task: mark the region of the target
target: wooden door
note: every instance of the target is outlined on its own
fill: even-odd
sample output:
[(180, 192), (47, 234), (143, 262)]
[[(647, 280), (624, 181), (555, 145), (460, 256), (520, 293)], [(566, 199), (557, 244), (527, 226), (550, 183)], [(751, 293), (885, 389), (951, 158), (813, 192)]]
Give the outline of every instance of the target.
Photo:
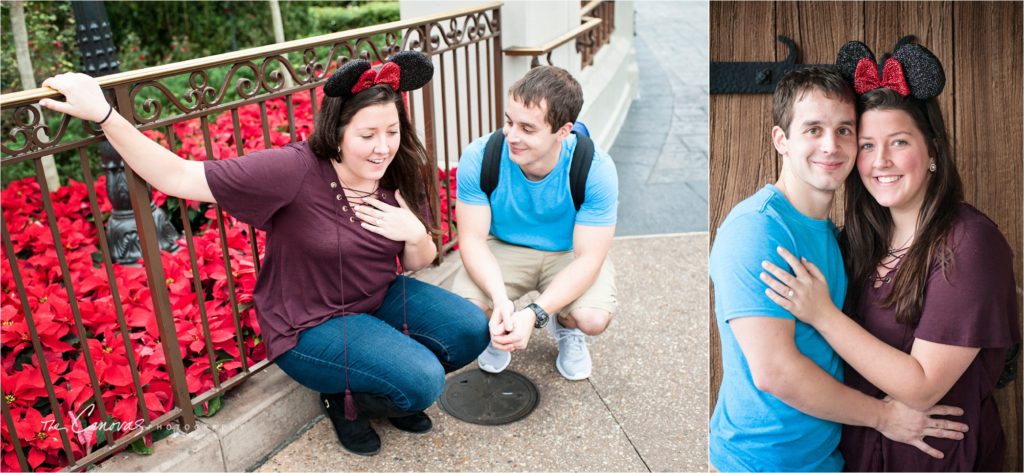
[[(833, 64), (837, 50), (848, 40), (862, 40), (878, 55), (891, 50), (897, 39), (909, 34), (936, 54), (946, 70), (947, 84), (939, 99), (950, 134), (957, 166), (965, 185), (965, 198), (997, 223), (1016, 254), (1014, 264), (1018, 293), (1022, 292), (1022, 179), (1024, 169), (1022, 127), (1022, 3), (945, 2), (711, 2), (710, 49), (711, 61), (782, 61), (789, 51), (774, 38), (780, 34), (792, 38), (800, 51), (797, 63)], [(709, 222), (711, 240), (730, 208), (776, 178), (781, 163), (769, 140), (771, 121), (771, 94), (711, 96), (711, 136)], [(1021, 471), (1021, 428), (1022, 384), (1019, 378), (996, 394), (1009, 447), (1005, 461), (1007, 471)], [(722, 374), (719, 338), (713, 312), (710, 316), (711, 409), (716, 402)], [(833, 210), (834, 221), (841, 226), (841, 194)], [(1018, 373), (1023, 372), (1018, 358)]]

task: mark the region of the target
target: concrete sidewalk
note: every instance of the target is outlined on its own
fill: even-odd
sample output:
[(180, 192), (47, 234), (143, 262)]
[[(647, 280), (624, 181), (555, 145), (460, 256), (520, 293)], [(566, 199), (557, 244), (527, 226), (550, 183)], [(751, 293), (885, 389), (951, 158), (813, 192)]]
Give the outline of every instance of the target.
[(690, 2), (636, 1), (636, 35), (634, 44), (639, 72), (639, 97), (634, 101), (609, 153), (615, 162), (619, 178), (619, 212), (616, 232), (617, 236), (707, 231), (708, 201), (708, 146), (709, 94), (708, 35), (709, 7), (706, 2)]
[[(611, 257), (616, 267), (620, 301), (616, 319), (604, 336), (596, 337), (590, 349), (594, 360), (594, 374), (588, 381), (572, 382), (562, 379), (553, 366), (558, 346), (545, 332), (534, 333), (529, 350), (515, 354), (510, 368), (532, 379), (540, 391), (540, 403), (530, 416), (510, 425), (490, 427), (466, 423), (448, 416), (435, 405), (428, 410), (436, 425), (426, 436), (402, 433), (385, 422), (374, 423), (384, 442), (381, 453), (374, 457), (359, 457), (342, 451), (329, 420), (320, 415), (306, 432), (259, 467), (263, 471), (707, 471), (707, 296), (707, 233), (620, 238), (614, 241)], [(477, 369), (475, 363), (463, 369)]]

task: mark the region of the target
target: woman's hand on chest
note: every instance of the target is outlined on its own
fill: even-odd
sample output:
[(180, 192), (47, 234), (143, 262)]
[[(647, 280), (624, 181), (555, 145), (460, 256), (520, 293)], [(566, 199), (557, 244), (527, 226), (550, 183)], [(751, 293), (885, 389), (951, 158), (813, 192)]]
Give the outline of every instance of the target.
[(426, 232), (424, 225), (412, 212), (398, 190), (395, 190), (395, 196), (399, 206), (395, 207), (374, 198), (364, 198), (361, 203), (353, 201), (352, 204), (356, 217), (361, 220), (361, 226), (367, 230), (394, 241), (410, 242), (419, 240)]

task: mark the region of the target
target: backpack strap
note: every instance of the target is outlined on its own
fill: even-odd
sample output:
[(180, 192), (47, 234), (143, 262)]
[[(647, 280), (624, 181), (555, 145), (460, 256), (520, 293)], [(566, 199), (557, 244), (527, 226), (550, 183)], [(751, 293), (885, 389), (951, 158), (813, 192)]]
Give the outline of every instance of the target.
[(574, 205), (577, 213), (585, 200), (585, 193), (587, 180), (592, 163), (595, 149), (593, 142), (590, 138), (582, 134), (574, 131), (577, 136), (577, 143), (574, 152), (569, 174), (570, 189)]
[[(569, 173), (569, 179), (570, 189), (575, 209), (578, 213), (585, 199), (586, 185), (594, 154), (594, 145), (592, 140), (583, 134), (573, 131), (578, 136)], [(499, 129), (492, 133), (485, 146), (480, 175), (480, 188), (487, 196), (489, 200), (499, 181), (501, 156), (504, 143), (504, 135)]]
[(486, 195), (489, 200), (497, 185), (500, 173), (500, 165), (502, 150), (504, 143), (504, 133), (499, 129), (492, 133), (485, 147), (484, 154), (481, 166), (480, 181), (480, 188)]

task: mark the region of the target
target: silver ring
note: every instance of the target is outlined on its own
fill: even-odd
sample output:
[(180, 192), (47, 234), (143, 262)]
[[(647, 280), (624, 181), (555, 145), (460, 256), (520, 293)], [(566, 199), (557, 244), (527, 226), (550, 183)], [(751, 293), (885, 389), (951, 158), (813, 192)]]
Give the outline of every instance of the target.
[(791, 298), (794, 297), (795, 293), (793, 289), (789, 290), (787, 294), (787, 298)]
[(376, 225), (379, 226), (382, 224), (382, 220), (383, 219), (379, 218), (377, 219), (376, 220)]

